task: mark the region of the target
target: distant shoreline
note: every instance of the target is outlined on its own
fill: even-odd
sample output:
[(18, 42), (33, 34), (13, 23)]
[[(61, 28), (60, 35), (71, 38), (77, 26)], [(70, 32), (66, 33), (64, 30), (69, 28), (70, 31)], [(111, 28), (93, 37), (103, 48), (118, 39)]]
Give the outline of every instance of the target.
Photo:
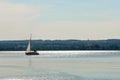
[[(45, 51), (49, 51), (47, 52), (51, 51), (52, 52), (56, 51), (60, 52), (58, 51), (63, 52), (61, 51), (66, 52), (64, 51), (68, 52), (66, 51), (70, 52), (68, 51), (73, 52), (77, 52), (75, 51), (79, 52), (77, 51), (84, 52), (97, 52), (95, 51), (99, 52), (103, 52), (101, 51), (108, 52), (106, 51), (112, 52), (117, 51), (115, 52), (119, 51), (120, 51), (120, 50), (36, 50), (39, 51), (44, 52)], [(4, 51), (1, 50), (0, 52), (13, 52), (12, 50), (6, 51), (8, 50)], [(20, 50), (14, 50), (15, 51), (21, 52), (20, 51)], [(26, 52), (22, 50), (21, 50), (22, 52)]]
[[(32, 40), (31, 43), (31, 48), (32, 50), (36, 49), (42, 51), (70, 51), (68, 50), (75, 51), (84, 51), (91, 50), (89, 51), (95, 50), (100, 51), (105, 50), (103, 51), (107, 50), (112, 51), (112, 50), (119, 51), (120, 49), (120, 39), (116, 39), (100, 40), (76, 40), (70, 39), (72, 40)], [(25, 51), (28, 43), (28, 40), (9, 40), (5, 41), (0, 41), (0, 51)]]

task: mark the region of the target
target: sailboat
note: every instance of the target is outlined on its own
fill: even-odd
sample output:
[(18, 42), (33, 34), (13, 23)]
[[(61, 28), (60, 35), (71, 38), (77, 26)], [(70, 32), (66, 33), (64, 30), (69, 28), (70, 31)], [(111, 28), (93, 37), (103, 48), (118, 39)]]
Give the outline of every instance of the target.
[(31, 34), (30, 39), (25, 53), (27, 55), (39, 55), (39, 52), (38, 54), (36, 50), (32, 51), (31, 50), (31, 39), (32, 35)]

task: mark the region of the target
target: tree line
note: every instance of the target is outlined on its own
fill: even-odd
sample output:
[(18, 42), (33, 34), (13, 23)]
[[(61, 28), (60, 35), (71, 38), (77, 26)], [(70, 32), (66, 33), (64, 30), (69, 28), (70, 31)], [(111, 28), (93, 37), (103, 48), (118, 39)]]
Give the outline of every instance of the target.
[[(106, 40), (32, 40), (31, 43), (31, 49), (34, 50), (34, 49), (41, 50), (120, 50), (120, 40), (118, 39), (110, 39)], [(28, 43), (28, 40), (16, 40), (12, 41), (0, 41), (0, 51), (25, 51)]]

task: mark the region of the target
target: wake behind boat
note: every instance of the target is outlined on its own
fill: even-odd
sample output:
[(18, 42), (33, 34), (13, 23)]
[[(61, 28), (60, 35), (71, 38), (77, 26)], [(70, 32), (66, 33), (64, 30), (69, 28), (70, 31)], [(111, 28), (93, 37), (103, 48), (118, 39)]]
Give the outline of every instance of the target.
[(36, 51), (38, 50), (31, 51), (31, 37), (30, 35), (30, 39), (25, 53), (27, 55), (38, 55), (40, 54)]

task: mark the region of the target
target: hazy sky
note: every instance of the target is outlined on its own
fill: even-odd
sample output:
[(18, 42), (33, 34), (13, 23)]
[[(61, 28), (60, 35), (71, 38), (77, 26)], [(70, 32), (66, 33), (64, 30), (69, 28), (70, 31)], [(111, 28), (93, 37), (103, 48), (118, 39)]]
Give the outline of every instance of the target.
[(0, 40), (6, 40), (23, 39), (27, 39), (29, 38), (29, 34), (33, 33), (33, 39), (89, 39), (109, 39), (113, 38), (116, 39), (120, 39), (120, 0), (0, 0)]

